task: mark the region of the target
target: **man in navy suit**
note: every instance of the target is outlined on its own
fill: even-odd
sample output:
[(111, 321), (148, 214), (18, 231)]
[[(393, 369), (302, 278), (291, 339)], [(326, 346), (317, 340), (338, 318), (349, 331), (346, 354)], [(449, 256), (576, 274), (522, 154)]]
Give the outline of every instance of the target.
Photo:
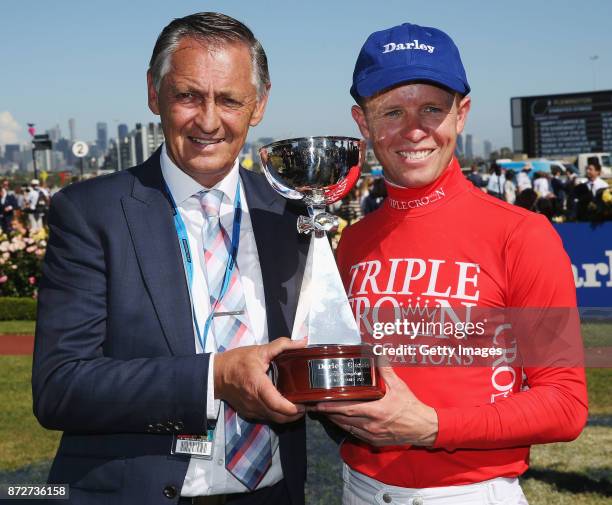
[(17, 200), (14, 194), (9, 189), (9, 185), (8, 180), (2, 180), (2, 185), (0, 188), (0, 227), (2, 232), (8, 235), (13, 229), (14, 210), (18, 208)]
[[(161, 32), (154, 49), (147, 77), (150, 110), (160, 115), (166, 143), (146, 162), (129, 170), (66, 187), (53, 198), (49, 218), (50, 236), (40, 288), (33, 371), (34, 412), (42, 426), (64, 432), (48, 481), (70, 484), (71, 504), (209, 504), (218, 503), (299, 505), (304, 502), (305, 458), (304, 409), (282, 398), (266, 374), (270, 361), (284, 350), (306, 345), (286, 339), (291, 327), (308, 245), (296, 232), (297, 213), (269, 187), (264, 178), (240, 168), (237, 159), (249, 129), (262, 120), (270, 85), (265, 53), (247, 26), (223, 14), (201, 13), (174, 20)], [(218, 236), (229, 243), (225, 276), (241, 285), (242, 310), (220, 312), (217, 308), (226, 291), (213, 292), (212, 247), (205, 232), (214, 220)], [(228, 337), (217, 330), (219, 321), (232, 321), (250, 335), (250, 344), (218, 344)], [(262, 447), (234, 445), (250, 433), (257, 433)], [(216, 213), (209, 214), (205, 194), (218, 196)], [(227, 455), (229, 429), (234, 450)], [(242, 329), (236, 342), (244, 342)]]

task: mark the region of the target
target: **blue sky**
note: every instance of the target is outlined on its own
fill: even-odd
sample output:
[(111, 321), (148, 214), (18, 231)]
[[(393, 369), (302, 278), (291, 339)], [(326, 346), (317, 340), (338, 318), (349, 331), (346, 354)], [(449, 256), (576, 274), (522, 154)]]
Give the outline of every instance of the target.
[(17, 135), (19, 140), (27, 139), (26, 122), (36, 122), (39, 132), (58, 124), (67, 137), (69, 117), (76, 118), (78, 138), (93, 140), (96, 121), (106, 121), (114, 137), (117, 122), (125, 122), (132, 128), (134, 123), (155, 120), (146, 105), (145, 71), (155, 39), (164, 26), (173, 18), (204, 10), (221, 11), (243, 21), (255, 32), (268, 54), (272, 80), (272, 93), (265, 119), (251, 134), (251, 138), (270, 136), (278, 138), (309, 135), (358, 135), (350, 115), (351, 98), (348, 92), (357, 51), (371, 32), (406, 21), (441, 28), (451, 35), (460, 48), (472, 91), (473, 105), (465, 132), (474, 134), (477, 152), (486, 138), (496, 147), (511, 145), (509, 98), (516, 96), (612, 89), (612, 0), (487, 2), (483, 1), (343, 0), (267, 0), (181, 1), (137, 0), (82, 1), (68, 0), (44, 1), (2, 0), (0, 24), (0, 144)]

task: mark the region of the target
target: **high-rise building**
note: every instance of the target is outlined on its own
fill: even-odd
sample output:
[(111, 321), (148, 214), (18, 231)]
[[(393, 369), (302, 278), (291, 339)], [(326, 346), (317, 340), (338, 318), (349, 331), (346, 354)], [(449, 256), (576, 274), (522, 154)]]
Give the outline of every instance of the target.
[(96, 145), (98, 149), (98, 152), (100, 156), (104, 155), (108, 147), (108, 132), (107, 123), (103, 122), (98, 122), (96, 126), (97, 135), (96, 138)]
[(20, 153), (21, 149), (19, 144), (6, 144), (5, 146), (4, 157), (6, 161), (19, 163), (20, 159)]
[(456, 148), (456, 154), (461, 157), (463, 157), (464, 153), (463, 135), (459, 134), (457, 137)]
[(129, 132), (128, 126), (125, 124), (119, 124), (118, 127), (118, 140), (122, 140), (128, 136)]
[(489, 140), (485, 140), (483, 144), (483, 152), (485, 160), (489, 160), (492, 152), (492, 144)]
[(76, 123), (74, 118), (70, 118), (68, 121), (69, 129), (69, 139), (71, 143), (74, 143), (76, 139)]
[(134, 165), (132, 158), (133, 158), (132, 149), (132, 144), (129, 137), (126, 136), (118, 142), (119, 153), (118, 164), (117, 170), (126, 169)]
[(135, 129), (130, 133), (131, 145), (131, 163), (121, 168), (127, 168), (134, 165), (142, 163), (151, 156), (156, 149), (162, 144), (164, 140), (163, 131), (161, 127), (161, 123), (155, 123), (151, 122), (146, 125), (137, 122)]
[(465, 141), (465, 157), (469, 160), (473, 160), (473, 144), (472, 135), (470, 134), (466, 134)]
[(59, 125), (55, 125), (55, 126), (48, 130), (46, 130), (46, 134), (49, 136), (49, 140), (54, 144), (61, 138), (61, 130)]

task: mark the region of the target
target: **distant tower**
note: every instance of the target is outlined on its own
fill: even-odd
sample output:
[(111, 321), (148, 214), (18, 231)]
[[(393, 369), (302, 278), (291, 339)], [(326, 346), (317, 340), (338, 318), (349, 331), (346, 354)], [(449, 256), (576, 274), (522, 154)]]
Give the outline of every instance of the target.
[(456, 153), (458, 156), (463, 157), (464, 153), (463, 135), (461, 134), (460, 133), (457, 137), (456, 149)]
[(69, 129), (69, 138), (72, 144), (73, 143), (74, 143), (76, 139), (76, 126), (75, 119), (71, 117), (68, 121)]
[(472, 160), (473, 158), (473, 148), (472, 135), (470, 134), (466, 134), (465, 145), (465, 156), (468, 160)]
[(122, 140), (128, 136), (128, 126), (125, 124), (119, 124), (118, 127), (118, 136), (119, 140)]
[(96, 126), (97, 134), (96, 140), (96, 144), (100, 152), (100, 154), (104, 154), (106, 152), (108, 145), (108, 132), (107, 123), (103, 122), (98, 122)]
[(490, 141), (486, 140), (484, 142), (484, 158), (487, 160), (489, 160), (492, 152), (492, 144)]
[(61, 137), (61, 130), (59, 126), (60, 125), (57, 125), (48, 130), (47, 129), (46, 132), (49, 136), (50, 141), (51, 140), (53, 144), (57, 143)]

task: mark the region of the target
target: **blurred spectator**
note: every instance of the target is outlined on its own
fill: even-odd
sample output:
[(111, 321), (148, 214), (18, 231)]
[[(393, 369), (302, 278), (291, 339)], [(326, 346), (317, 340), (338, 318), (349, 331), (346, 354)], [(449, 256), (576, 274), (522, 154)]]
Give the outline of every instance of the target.
[(19, 210), (20, 209), (25, 209), (25, 205), (27, 193), (29, 190), (28, 186), (24, 185), (21, 186), (21, 187), (16, 190), (16, 197)]
[(514, 181), (515, 179), (515, 175), (514, 170), (510, 169), (505, 172), (504, 195), (505, 201), (511, 204), (514, 204), (516, 200), (516, 186)]
[(562, 174), (560, 169), (556, 166), (551, 169), (552, 178), (550, 182), (552, 192), (555, 198), (554, 203), (554, 215), (563, 215), (567, 208), (568, 186), (569, 182), (562, 179)]
[(14, 191), (10, 189), (10, 184), (8, 179), (3, 179), (2, 182), (2, 187), (6, 190), (9, 195), (15, 196), (15, 192)]
[(342, 201), (337, 213), (339, 216), (350, 224), (361, 219), (363, 215), (360, 202), (361, 202), (361, 194), (359, 189), (356, 185)]
[(551, 195), (549, 183), (547, 174), (543, 172), (536, 172), (534, 175), (533, 184), (533, 188), (540, 198), (547, 198)]
[(535, 204), (535, 209), (537, 213), (544, 215), (548, 218), (549, 221), (552, 220), (554, 212), (553, 202), (553, 198), (538, 197)]
[(13, 222), (15, 211), (18, 207), (17, 200), (14, 194), (9, 189), (8, 181), (4, 180), (0, 189), (0, 226), (3, 233), (7, 235), (13, 231)]
[(586, 175), (588, 179), (587, 185), (593, 196), (597, 195), (598, 190), (610, 187), (609, 184), (600, 177), (601, 173), (601, 167), (598, 162), (593, 162), (588, 164), (586, 171)]
[(482, 176), (480, 175), (478, 167), (476, 163), (472, 163), (470, 167), (470, 172), (467, 176), (467, 179), (473, 183), (475, 187), (479, 188), (483, 188), (485, 185)]
[(593, 212), (595, 209), (595, 205), (593, 201), (593, 195), (587, 183), (576, 184), (573, 190), (574, 213), (572, 217), (579, 221), (586, 221), (591, 220)]
[(28, 188), (25, 198), (25, 203), (24, 207), (28, 215), (29, 229), (31, 235), (39, 231), (43, 226), (43, 218), (45, 217), (48, 210), (49, 202), (49, 198), (45, 191), (41, 189), (39, 180), (33, 179), (31, 182), (31, 188)]
[(502, 173), (502, 169), (497, 163), (493, 163), (491, 168), (490, 175), (488, 180), (486, 189), (489, 194), (504, 201), (504, 192), (505, 178)]
[(536, 211), (537, 193), (531, 188), (526, 188), (519, 193), (516, 198), (515, 204), (520, 207), (527, 209), (527, 210)]
[(518, 174), (517, 173), (516, 179), (517, 191), (519, 193), (526, 189), (532, 189), (532, 183), (529, 174), (532, 169), (531, 165), (528, 162)]
[(373, 181), (368, 194), (363, 201), (362, 210), (364, 215), (368, 214), (379, 208), (384, 199), (387, 195), (386, 186), (382, 177)]

